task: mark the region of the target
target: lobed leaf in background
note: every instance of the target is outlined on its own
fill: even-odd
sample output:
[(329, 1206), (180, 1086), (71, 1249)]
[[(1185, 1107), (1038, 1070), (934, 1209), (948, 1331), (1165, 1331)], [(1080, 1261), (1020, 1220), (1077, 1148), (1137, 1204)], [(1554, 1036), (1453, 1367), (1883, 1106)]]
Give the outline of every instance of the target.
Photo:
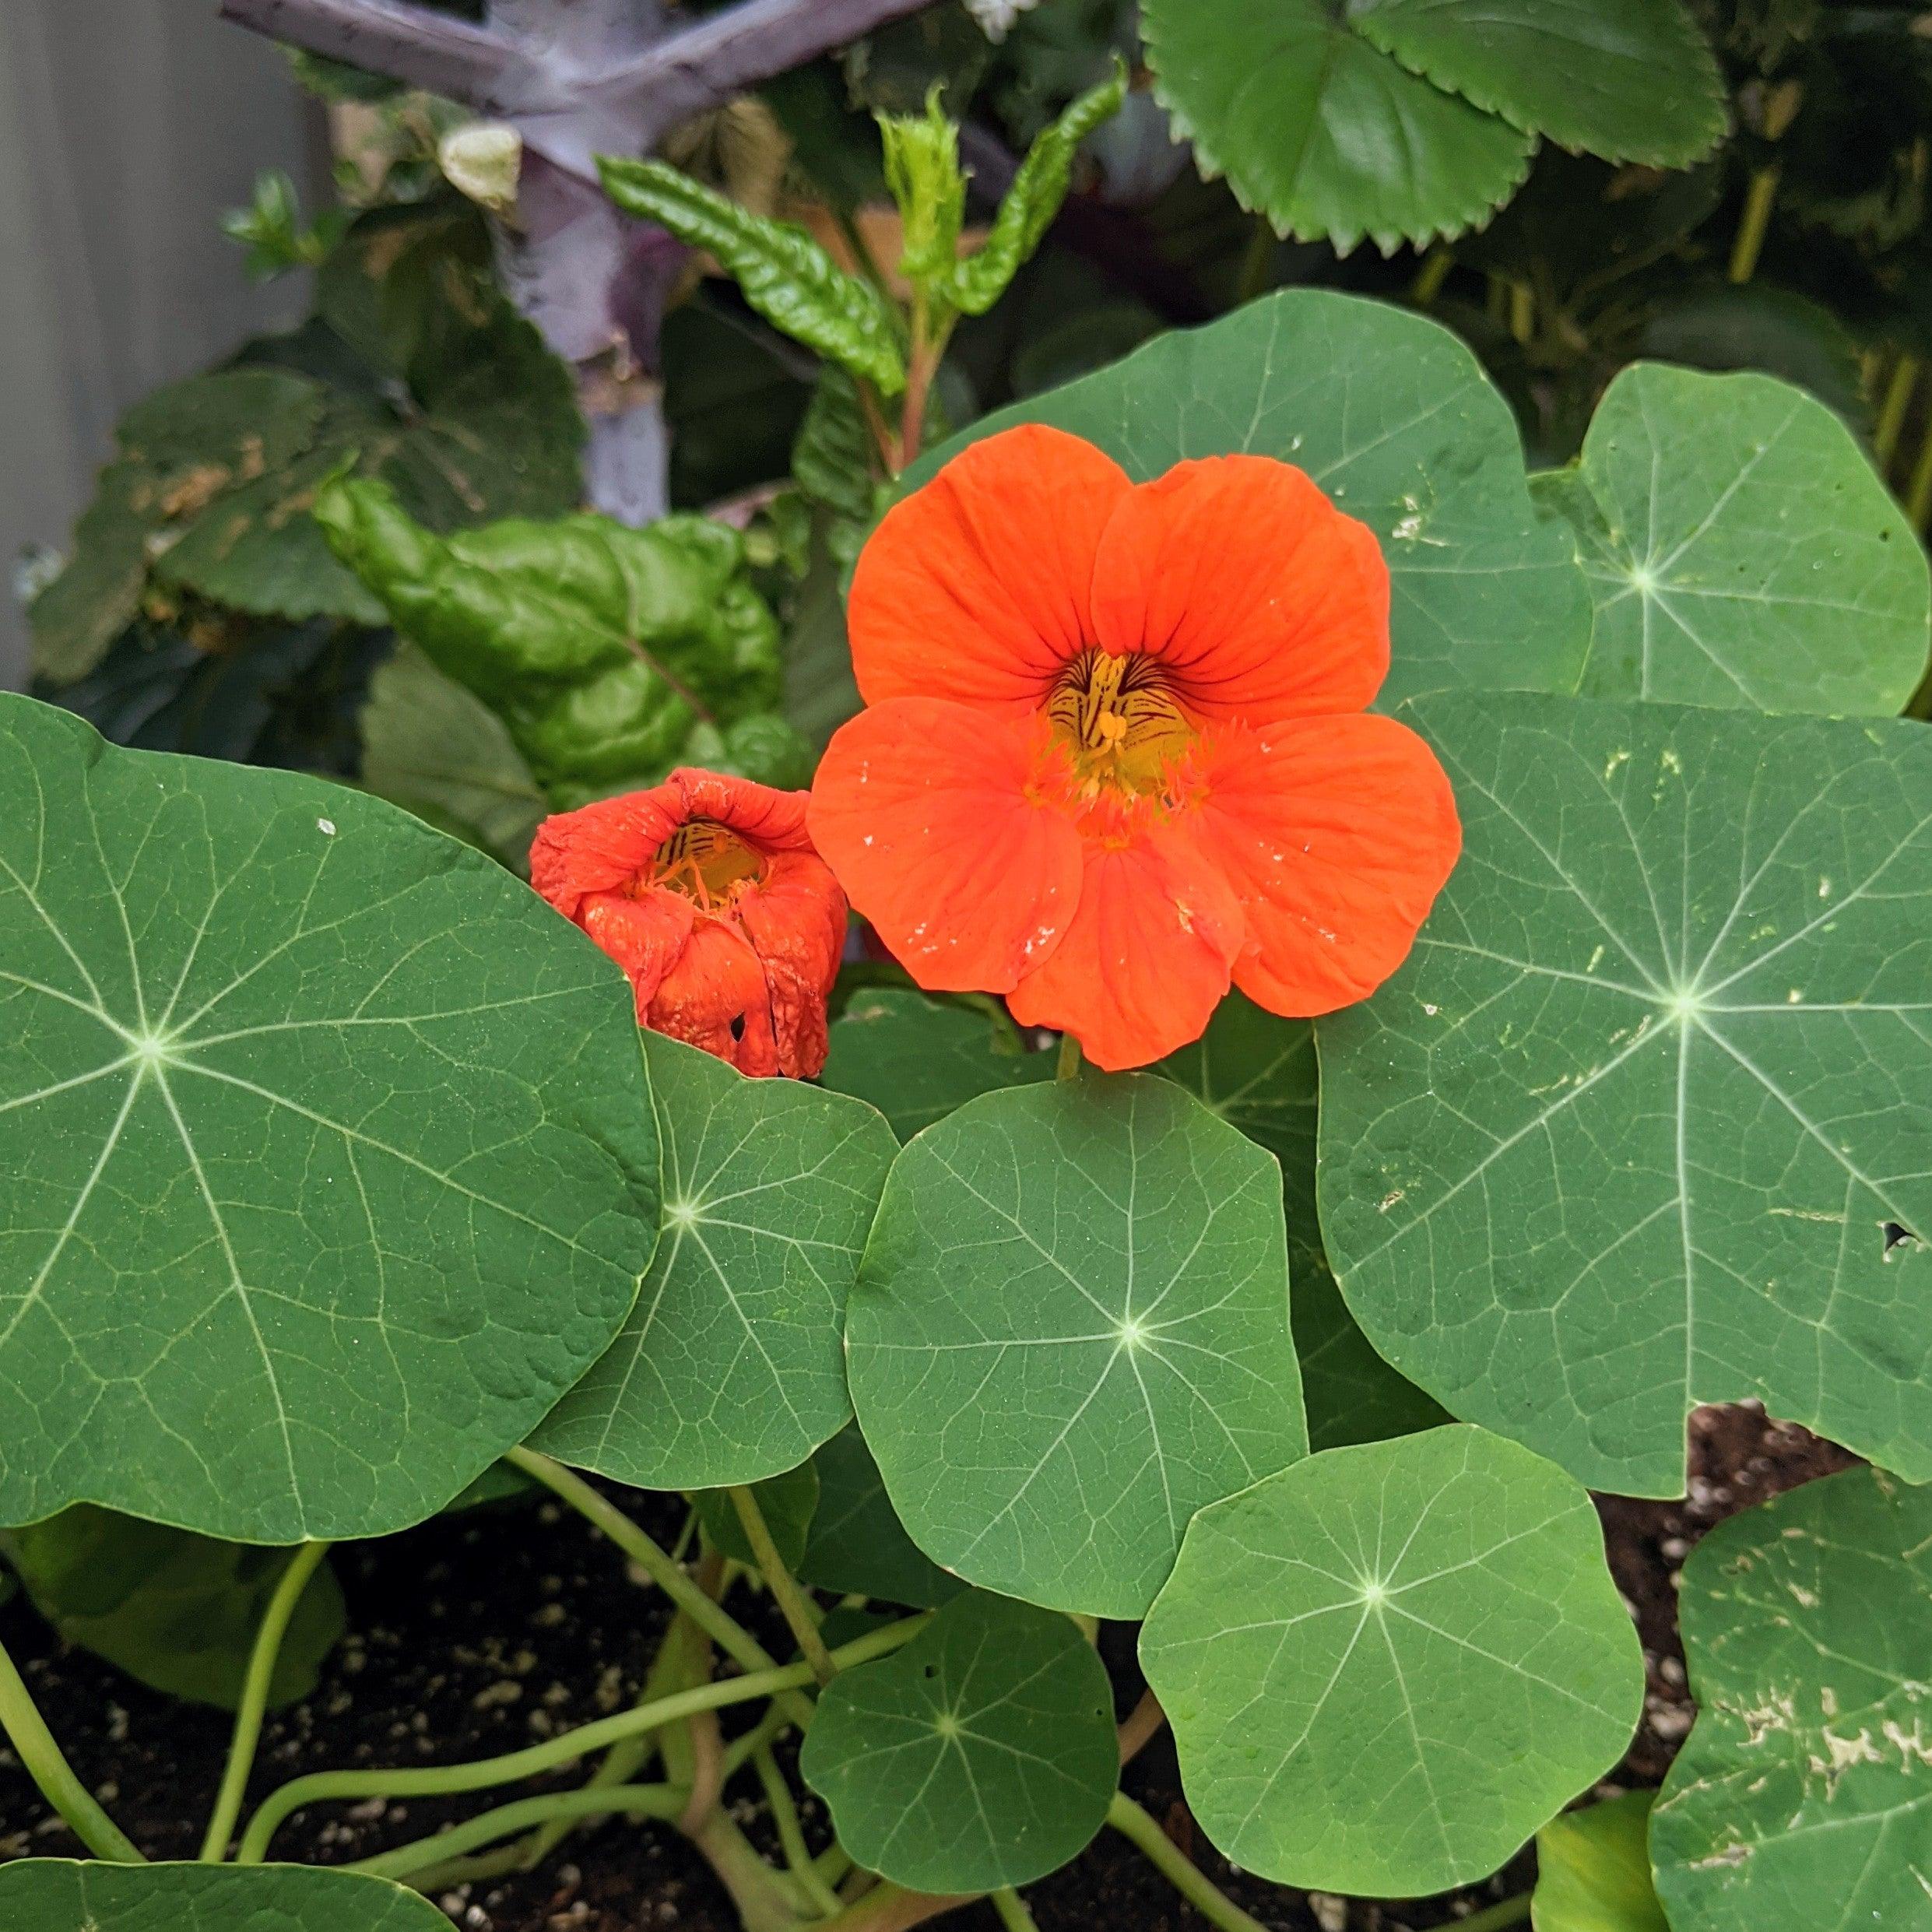
[(1464, 822), (1465, 851), (1408, 963), (1366, 1003), (1316, 1021), (1323, 1075), (1319, 1196), (1327, 1249), (1351, 1307), (1379, 1349), (1455, 1412), (1530, 1443), (1595, 1487), (1665, 1496), (1682, 1492), (1685, 1414), (1695, 1404), (1751, 1398), (1910, 1477), (1932, 1475), (1932, 1360), (1916, 1315), (1932, 1275), (1932, 1038), (1924, 1025), (1932, 954), (1932, 741), (1916, 722), (1774, 718), (1659, 704), (1582, 703), (1502, 693), (1420, 699), (1404, 713), (1444, 759)]
[(1537, 500), (1573, 528), (1595, 605), (1595, 627), (1581, 688), (1590, 697), (1647, 698), (1778, 711), (1896, 715), (1920, 684), (1932, 640), (1932, 590), (1925, 553), (1892, 496), (1839, 418), (1800, 389), (1755, 374), (1718, 376), (1640, 363), (1620, 374), (1600, 402), (1576, 465), (1533, 479)]
[(23, 1932), (64, 1932), (77, 1927), (94, 1932), (261, 1932), (272, 1926), (276, 1932), (445, 1932), (449, 1921), (430, 1901), (389, 1881), (321, 1868), (289, 1866), (243, 1867), (198, 1864), (127, 1865), (30, 1858), (0, 1866), (0, 1912)]
[(304, 777), (111, 749), (67, 713), (7, 697), (0, 704), (0, 994), (13, 1045), (0, 1079), (0, 1166), (12, 1177), (0, 1242), (9, 1259), (0, 1297), (0, 1379), (15, 1394), (0, 1481), (0, 1523), (31, 1522), (79, 1500), (241, 1540), (280, 1542), (392, 1532), (431, 1512), (529, 1430), (606, 1347), (630, 1308), (656, 1234), (658, 1147), (628, 987), (605, 957), (494, 864), (378, 800)]
[(1923, 1922), (1932, 1866), (1932, 1765), (1928, 1763), (1927, 1660), (1932, 1641), (1932, 1491), (1906, 1487), (1873, 1469), (1857, 1469), (1814, 1481), (1718, 1525), (1685, 1564), (1680, 1614), (1697, 1719), (1657, 1798), (1649, 1835), (1658, 1892), (1675, 1932), (1741, 1932), (1783, 1920), (1797, 1906), (1811, 1927), (1909, 1926)]
[(1559, 1470), (1512, 1443), (1460, 1425), (1318, 1454), (1198, 1513), (1140, 1637), (1143, 1668), (1173, 1724), (1189, 1804), (1210, 1838), (1237, 1864), (1281, 1882), (1333, 1892), (1406, 1897), (1470, 1881), (1495, 1870), (1556, 1810), (1618, 1762), (1641, 1715), (1644, 1679), (1641, 1645), (1604, 1561), (1603, 1535), (1588, 1495)]
[(497, 715), (551, 804), (567, 809), (620, 790), (652, 785), (680, 764), (729, 771), (781, 785), (802, 783), (810, 768), (804, 743), (777, 713), (782, 675), (776, 620), (744, 574), (743, 539), (735, 530), (701, 518), (673, 515), (637, 531), (588, 512), (542, 524), (512, 521), (442, 539), (415, 521), (382, 485), (357, 482), (331, 486), (314, 511), (332, 547), (381, 600), (391, 619), (441, 672), (465, 687)]

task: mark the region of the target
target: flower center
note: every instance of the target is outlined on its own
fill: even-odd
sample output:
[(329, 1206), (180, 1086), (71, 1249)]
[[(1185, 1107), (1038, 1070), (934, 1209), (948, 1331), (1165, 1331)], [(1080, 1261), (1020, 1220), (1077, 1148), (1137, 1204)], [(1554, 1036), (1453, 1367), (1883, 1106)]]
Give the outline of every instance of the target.
[(714, 820), (695, 819), (679, 827), (658, 848), (641, 883), (648, 887), (667, 888), (690, 898), (705, 911), (729, 902), (740, 887), (756, 883), (764, 873), (764, 858), (752, 845), (729, 827)]
[(1117, 655), (1088, 646), (1069, 663), (1049, 696), (1046, 711), (1056, 737), (1070, 757), (1076, 776), (1091, 793), (1105, 785), (1137, 796), (1162, 789), (1171, 766), (1191, 746), (1196, 734), (1158, 662), (1142, 652)]

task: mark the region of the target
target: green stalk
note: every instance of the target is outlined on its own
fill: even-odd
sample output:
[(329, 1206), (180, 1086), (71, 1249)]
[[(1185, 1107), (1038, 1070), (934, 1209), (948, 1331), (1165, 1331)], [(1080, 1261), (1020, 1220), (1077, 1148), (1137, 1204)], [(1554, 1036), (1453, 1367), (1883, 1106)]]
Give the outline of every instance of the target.
[(95, 1857), (112, 1863), (145, 1863), (141, 1853), (120, 1831), (72, 1769), (48, 1728), (5, 1646), (0, 1643), (0, 1724), (23, 1765), (43, 1795)]
[(810, 1603), (784, 1562), (753, 1493), (747, 1485), (731, 1485), (729, 1493), (760, 1569), (803, 1656), (821, 1685), (830, 1682), (837, 1671), (813, 1615)]
[(1271, 274), (1277, 238), (1273, 228), (1266, 215), (1254, 216), (1249, 237), (1239, 269), (1236, 294), (1236, 306), (1242, 306), (1267, 292), (1272, 283)]
[(679, 1786), (655, 1785), (580, 1788), (518, 1800), (489, 1811), (437, 1834), (350, 1865), (348, 1870), (402, 1882), (420, 1878), (478, 1849), (555, 1820), (574, 1820), (620, 1814), (634, 1818), (669, 1821), (682, 1807), (687, 1796)]
[(1063, 1082), (1078, 1078), (1082, 1066), (1082, 1051), (1078, 1039), (1070, 1032), (1063, 1034), (1059, 1044), (1056, 1072), (1056, 1078)]
[(1038, 1932), (1037, 1923), (1027, 1906), (1017, 1892), (1010, 1888), (1003, 1888), (990, 1894), (990, 1899), (996, 1914), (1008, 1932)]
[(1874, 452), (1878, 468), (1883, 473), (1891, 462), (1920, 369), (1917, 357), (1902, 352), (1888, 380), (1874, 425)]
[(200, 1852), (202, 1862), (218, 1863), (223, 1861), (240, 1816), (257, 1751), (272, 1677), (288, 1625), (308, 1584), (330, 1546), (325, 1542), (311, 1542), (296, 1550), (272, 1594), (255, 1637), (237, 1712), (227, 1766)]
[(1764, 241), (1780, 175), (1780, 168), (1774, 163), (1756, 170), (1752, 175), (1742, 216), (1729, 264), (1729, 280), (1736, 286), (1748, 283), (1754, 276)]
[(1521, 1923), (1530, 1916), (1533, 1895), (1526, 1890), (1456, 1922), (1457, 1932), (1503, 1932), (1503, 1929)]
[(1450, 250), (1439, 244), (1430, 249), (1412, 282), (1409, 293), (1410, 301), (1418, 307), (1431, 306), (1454, 265), (1454, 255)]
[(1926, 532), (1929, 517), (1932, 517), (1932, 423), (1928, 423), (1907, 490), (1905, 505), (1907, 518), (1922, 535)]
[(1122, 1792), (1115, 1793), (1105, 1821), (1130, 1841), (1194, 1909), (1221, 1932), (1267, 1932), (1261, 1923), (1235, 1904), (1186, 1857), (1143, 1808)]
[(791, 1874), (820, 1915), (834, 1916), (842, 1909), (841, 1902), (820, 1876), (806, 1842), (796, 1802), (768, 1746), (755, 1751), (752, 1761), (765, 1793), (774, 1826)]

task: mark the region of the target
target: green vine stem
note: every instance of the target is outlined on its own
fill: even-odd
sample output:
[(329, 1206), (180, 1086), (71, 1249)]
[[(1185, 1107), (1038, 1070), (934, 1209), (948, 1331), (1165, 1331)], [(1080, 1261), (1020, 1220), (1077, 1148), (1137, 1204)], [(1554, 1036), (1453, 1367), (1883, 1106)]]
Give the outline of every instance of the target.
[(1059, 1044), (1056, 1069), (1056, 1078), (1063, 1082), (1078, 1078), (1082, 1066), (1082, 1050), (1078, 1039), (1070, 1032), (1062, 1034)]
[(1920, 366), (1917, 357), (1902, 352), (1892, 371), (1875, 419), (1873, 437), (1874, 455), (1881, 475), (1888, 469), (1916, 382)]
[(72, 1768), (47, 1726), (4, 1644), (0, 1644), (0, 1724), (23, 1766), (42, 1793), (96, 1858), (117, 1863), (145, 1863), (140, 1851), (119, 1830)]
[(841, 1902), (820, 1874), (806, 1841), (794, 1797), (768, 1745), (754, 1753), (752, 1761), (762, 1785), (774, 1826), (788, 1867), (795, 1881), (820, 1915), (832, 1916), (842, 1909)]
[(634, 1818), (669, 1821), (683, 1805), (687, 1794), (681, 1788), (669, 1785), (588, 1786), (515, 1801), (477, 1815), (431, 1837), (417, 1840), (350, 1865), (349, 1870), (403, 1882), (416, 1882), (419, 1888), (440, 1867), (480, 1848), (557, 1819), (575, 1820), (621, 1814)]
[(1905, 505), (1907, 518), (1922, 536), (1926, 532), (1929, 520), (1932, 520), (1932, 423), (1927, 423), (1906, 496)]
[(1008, 1932), (1038, 1932), (1037, 1923), (1026, 1904), (1017, 1892), (1010, 1888), (1005, 1888), (990, 1894), (990, 1899), (996, 1914)]
[(1760, 167), (1752, 174), (1743, 213), (1729, 263), (1728, 278), (1734, 285), (1746, 284), (1753, 278), (1764, 241), (1780, 176), (1780, 168), (1774, 163)]
[[(236, 1857), (242, 1864), (262, 1863), (276, 1833), (293, 1813), (316, 1802), (452, 1795), (490, 1788), (546, 1772), (620, 1741), (655, 1730), (697, 1713), (791, 1691), (813, 1681), (810, 1665), (800, 1663), (698, 1685), (511, 1753), (464, 1765), (409, 1770), (318, 1772), (292, 1780), (270, 1794), (258, 1807), (244, 1834)], [(905, 1619), (860, 1638), (833, 1654), (841, 1668), (865, 1662), (897, 1649), (930, 1620), (923, 1616)]]
[(766, 1583), (799, 1646), (801, 1654), (812, 1667), (820, 1685), (830, 1682), (837, 1669), (820, 1633), (809, 1600), (784, 1562), (755, 1496), (749, 1486), (735, 1485), (728, 1492)]
[(1106, 1823), (1129, 1839), (1195, 1909), (1222, 1932), (1267, 1932), (1260, 1922), (1235, 1905), (1178, 1848), (1146, 1811), (1123, 1792), (1117, 1792), (1108, 1811)]
[(223, 1861), (239, 1818), (256, 1755), (274, 1671), (290, 1621), (310, 1582), (330, 1546), (324, 1541), (304, 1544), (295, 1551), (272, 1593), (258, 1629), (243, 1684), (223, 1777), (199, 1854), (203, 1863)]
[(1533, 1895), (1527, 1891), (1512, 1895), (1456, 1922), (1457, 1932), (1503, 1932), (1503, 1929), (1518, 1924), (1530, 1916)]

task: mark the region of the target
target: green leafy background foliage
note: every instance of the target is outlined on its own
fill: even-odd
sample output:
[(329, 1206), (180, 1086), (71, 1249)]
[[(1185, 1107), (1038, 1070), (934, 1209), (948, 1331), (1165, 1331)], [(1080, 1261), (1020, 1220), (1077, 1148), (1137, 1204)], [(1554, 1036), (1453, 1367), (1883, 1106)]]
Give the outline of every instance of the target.
[(1648, 1828), (1654, 1793), (1640, 1790), (1580, 1807), (1551, 1820), (1537, 1835), (1537, 1872), (1532, 1915), (1533, 1932), (1670, 1932), (1653, 1884), (1648, 1846)]
[(1588, 1495), (1562, 1472), (1516, 1445), (1458, 1426), (1320, 1453), (1196, 1516), (1140, 1638), (1141, 1662), (1173, 1725), (1190, 1805), (1214, 1843), (1241, 1866), (1285, 1883), (1346, 1892), (1407, 1896), (1475, 1879), (1500, 1865), (1538, 1825), (1621, 1756), (1641, 1711), (1644, 1672), (1638, 1637), (1604, 1565), (1603, 1536)]
[(0, 1003), (11, 1044), (0, 1077), (0, 1169), (10, 1177), (0, 1236), (0, 1383), (11, 1420), (0, 1447), (0, 1522), (30, 1522), (83, 1499), (240, 1540), (285, 1541), (395, 1530), (430, 1512), (526, 1432), (605, 1348), (631, 1306), (655, 1236), (658, 1150), (628, 989), (608, 960), (500, 869), (381, 802), (308, 778), (107, 748), (78, 719), (23, 699), (0, 697)]
[(1752, 1397), (1911, 1476), (1932, 1476), (1932, 1350), (1920, 1316), (1932, 1273), (1932, 743), (1916, 722), (1785, 720), (1669, 706), (1597, 704), (1498, 693), (1419, 700), (1407, 713), (1443, 757), (1463, 816), (1466, 851), (1406, 966), (1366, 1004), (1316, 1023), (1323, 1081), (1320, 1197), (1327, 1248), (1351, 1305), (1379, 1350), (1455, 1411), (1530, 1443), (1596, 1487), (1668, 1496), (1682, 1490), (1684, 1414), (1695, 1403)]
[(936, 1565), (915, 1546), (894, 1510), (876, 1464), (855, 1422), (820, 1448), (813, 1460), (819, 1481), (817, 1505), (797, 1569), (805, 1582), (841, 1593), (856, 1593), (916, 1607), (936, 1607), (960, 1593), (967, 1586)]
[(449, 1921), (430, 1901), (388, 1881), (343, 1872), (296, 1867), (237, 1867), (194, 1864), (120, 1865), (28, 1859), (0, 1867), (0, 1910), (19, 1932), (444, 1932)]

